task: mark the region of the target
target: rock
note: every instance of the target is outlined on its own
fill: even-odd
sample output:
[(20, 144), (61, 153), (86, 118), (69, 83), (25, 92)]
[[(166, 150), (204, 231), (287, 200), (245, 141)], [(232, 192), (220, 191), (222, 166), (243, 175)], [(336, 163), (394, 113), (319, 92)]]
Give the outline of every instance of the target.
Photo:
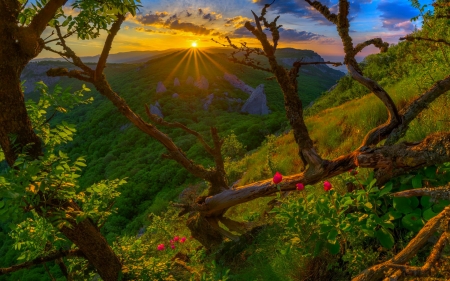
[(330, 92), (334, 90), (338, 85), (338, 83), (337, 83), (331, 87), (326, 91), (329, 92)]
[(130, 123), (126, 123), (128, 124), (125, 124), (120, 127), (120, 131), (123, 131), (132, 126), (132, 124)]
[(161, 118), (164, 118), (159, 102), (158, 101), (154, 104), (156, 105), (150, 105), (150, 113), (158, 116)]
[(252, 94), (255, 89), (254, 89), (246, 84), (242, 81), (235, 75), (231, 74), (225, 72), (223, 78), (236, 88), (241, 90), (245, 92), (250, 95)]
[(179, 96), (179, 94), (175, 93), (172, 95), (172, 98), (178, 98)]
[(191, 76), (189, 76), (186, 81), (186, 85), (192, 85), (194, 82), (194, 78)]
[(145, 233), (146, 229), (145, 227), (141, 227), (138, 232), (137, 237), (138, 238), (140, 238)]
[(211, 105), (214, 98), (214, 94), (211, 94), (207, 96), (206, 100), (203, 105), (203, 109), (206, 111), (208, 110), (210, 105)]
[(224, 95), (227, 96), (229, 95), (228, 92), (224, 92)]
[(167, 91), (166, 87), (164, 86), (163, 82), (159, 81), (161, 82), (158, 82), (156, 90), (156, 93), (163, 93)]
[(180, 82), (178, 78), (175, 78), (174, 81), (174, 87), (178, 87), (181, 86)]
[(208, 90), (209, 86), (209, 83), (207, 79), (202, 75), (194, 84), (194, 86), (195, 86), (201, 90)]
[(260, 84), (255, 90), (247, 100), (241, 109), (241, 112), (246, 112), (250, 114), (259, 115), (265, 115), (269, 114), (269, 109), (267, 106), (267, 100), (266, 96), (264, 92), (264, 84)]

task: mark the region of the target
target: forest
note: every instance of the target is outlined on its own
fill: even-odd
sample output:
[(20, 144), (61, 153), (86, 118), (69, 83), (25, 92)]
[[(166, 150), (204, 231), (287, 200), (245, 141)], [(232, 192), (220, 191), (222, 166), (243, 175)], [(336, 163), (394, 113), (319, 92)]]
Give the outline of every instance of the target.
[[(130, 19), (139, 17), (144, 4), (137, 0), (36, 0), (0, 0), (0, 225), (0, 280), (358, 280), (450, 280), (450, 1), (438, 0), (425, 4), (415, 0), (408, 3), (418, 16), (408, 19), (417, 26), (393, 45), (378, 36), (359, 42), (353, 29), (355, 1), (298, 1), (333, 29), (342, 46), (343, 61), (323, 59), (316, 51), (289, 47), (282, 42), (289, 34), (272, 11), (281, 11), (282, 0), (268, 3), (253, 2), (255, 6), (241, 27), (253, 41), (252, 45), (230, 35), (207, 39), (215, 45), (207, 48), (170, 48), (160, 52), (112, 54), (115, 44), (122, 45), (119, 33), (128, 31)], [(100, 45), (100, 54), (94, 58), (76, 54), (77, 42)], [(181, 27), (180, 19), (170, 19), (167, 14), (156, 12), (153, 16), (168, 18), (164, 26)], [(196, 15), (210, 22), (217, 14), (199, 9)], [(40, 59), (43, 51), (56, 55), (57, 59)], [(366, 48), (377, 48), (376, 52), (359, 59)], [(346, 73), (336, 70), (344, 65)]]

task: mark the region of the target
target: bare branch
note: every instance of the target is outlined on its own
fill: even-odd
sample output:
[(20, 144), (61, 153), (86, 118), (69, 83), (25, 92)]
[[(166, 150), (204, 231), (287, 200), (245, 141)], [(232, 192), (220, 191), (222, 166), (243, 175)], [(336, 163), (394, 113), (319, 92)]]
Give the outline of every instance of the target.
[(36, 265), (42, 264), (47, 262), (56, 260), (63, 257), (84, 257), (83, 253), (78, 249), (74, 249), (72, 250), (58, 251), (46, 256), (37, 258), (33, 260), (29, 261), (9, 267), (5, 268), (0, 268), (0, 275), (2, 275), (10, 273)]
[(148, 105), (145, 105), (145, 108), (147, 116), (154, 122), (161, 125), (172, 128), (179, 128), (190, 134), (195, 136), (200, 142), (205, 149), (210, 155), (214, 155), (214, 150), (205, 140), (199, 133), (195, 131), (190, 129), (184, 125), (178, 122), (168, 122), (154, 114), (151, 113), (149, 108)]
[(408, 128), (409, 124), (425, 109), (435, 100), (443, 94), (450, 90), (450, 75), (435, 83), (425, 92), (420, 96), (413, 101), (410, 105), (405, 108), (400, 112), (402, 120), (402, 124), (393, 130), (386, 141), (386, 145), (392, 144), (398, 141), (404, 134)]
[(397, 197), (407, 197), (426, 196), (430, 196), (433, 198), (437, 199), (450, 200), (450, 185), (448, 185), (444, 187), (428, 188), (420, 188), (402, 191), (400, 192), (393, 193), (392, 196)]
[(448, 46), (450, 46), (450, 42), (444, 39), (435, 39), (423, 37), (418, 36), (414, 36), (408, 35), (408, 36), (400, 38), (400, 40), (404, 40), (412, 42), (415, 41), (427, 41), (437, 43), (442, 43)]
[(304, 0), (313, 7), (323, 15), (326, 19), (335, 24), (337, 24), (337, 15), (330, 12), (329, 8), (327, 6), (323, 5), (318, 1), (315, 1), (313, 2), (309, 0)]
[(95, 71), (94, 80), (95, 80), (103, 74), (103, 70), (104, 70), (109, 53), (114, 39), (120, 29), (121, 24), (122, 24), (125, 19), (125, 15), (119, 14), (115, 16), (117, 17), (117, 18), (112, 25), (110, 29), (101, 54)]
[(380, 280), (385, 276), (384, 271), (396, 265), (403, 265), (416, 255), (419, 250), (427, 243), (429, 238), (436, 232), (444, 221), (448, 221), (448, 217), (450, 214), (450, 207), (446, 207), (441, 213), (429, 220), (421, 230), (408, 244), (403, 250), (394, 257), (389, 260), (385, 262), (371, 267), (361, 272), (359, 275), (352, 279), (352, 281), (371, 281)]
[(355, 55), (360, 52), (366, 47), (373, 44), (375, 47), (379, 48), (381, 52), (386, 52), (389, 46), (389, 43), (385, 42), (380, 38), (373, 38), (375, 39), (368, 40), (362, 43), (357, 44), (354, 51)]

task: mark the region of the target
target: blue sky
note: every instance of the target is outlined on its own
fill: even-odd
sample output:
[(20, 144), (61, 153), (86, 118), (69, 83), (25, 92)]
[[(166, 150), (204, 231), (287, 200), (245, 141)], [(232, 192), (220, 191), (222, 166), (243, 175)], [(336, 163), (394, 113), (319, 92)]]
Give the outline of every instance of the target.
[[(179, 47), (190, 47), (194, 41), (201, 47), (218, 46), (211, 41), (211, 37), (219, 41), (225, 41), (224, 36), (230, 36), (236, 43), (244, 41), (256, 47), (258, 43), (242, 25), (253, 18), (251, 10), (259, 14), (266, 1), (254, 0), (142, 0), (142, 6), (136, 17), (127, 17), (113, 47), (113, 52), (140, 50), (165, 49)], [(302, 49), (312, 49), (322, 55), (339, 55), (343, 53), (341, 41), (337, 34), (336, 28), (303, 0), (277, 0), (268, 11), (267, 19), (280, 15), (278, 23), (283, 25), (281, 32), (280, 47), (292, 47)], [(351, 2), (350, 14), (351, 20), (351, 34), (355, 43), (361, 42), (372, 38), (379, 37), (390, 43), (397, 43), (399, 38), (413, 31), (416, 25), (420, 29), (420, 22), (410, 22), (411, 18), (419, 15), (419, 11), (412, 7), (409, 1), (405, 0), (394, 1), (390, 0), (360, 0)], [(92, 44), (94, 42), (75, 42), (81, 49), (82, 55), (98, 53), (102, 43)], [(322, 0), (332, 11), (337, 12), (337, 0)], [(376, 52), (375, 48), (367, 48), (364, 54)], [(432, 0), (421, 1), (421, 4), (429, 4)], [(89, 52), (85, 46), (90, 46)], [(70, 13), (69, 9), (64, 10)]]

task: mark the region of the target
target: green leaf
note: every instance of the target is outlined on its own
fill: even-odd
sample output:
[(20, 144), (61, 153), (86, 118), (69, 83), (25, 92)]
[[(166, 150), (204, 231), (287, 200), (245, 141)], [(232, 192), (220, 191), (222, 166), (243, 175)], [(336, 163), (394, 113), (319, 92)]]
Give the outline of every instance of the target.
[(337, 242), (333, 244), (331, 243), (327, 243), (327, 248), (330, 252), (331, 254), (335, 255), (339, 253), (340, 249), (340, 243)]
[(0, 209), (4, 207), (5, 204), (4, 201), (0, 201)]
[(384, 248), (391, 249), (393, 246), (395, 241), (392, 235), (388, 230), (383, 227), (376, 231), (376, 237), (380, 243)]
[(372, 203), (368, 202), (367, 202), (363, 205), (369, 209), (372, 209), (373, 207)]
[(415, 232), (419, 232), (422, 228), (424, 225), (423, 221), (421, 216), (416, 214), (417, 213), (413, 213), (407, 215), (402, 218), (402, 225), (407, 229)]
[(433, 211), (437, 213), (440, 213), (444, 208), (450, 204), (450, 201), (448, 200), (438, 200), (440, 201), (433, 206), (432, 207)]
[(420, 200), (420, 203), (423, 208), (432, 207), (430, 206), (434, 203), (430, 202), (430, 196), (422, 196)]
[(387, 182), (389, 183), (386, 183), (384, 187), (383, 187), (379, 193), (379, 197), (380, 197), (388, 193), (392, 190), (393, 186), (393, 183), (391, 182)]
[(423, 219), (427, 221), (429, 220), (438, 214), (438, 213), (435, 212), (431, 209), (433, 208), (429, 208), (423, 211), (423, 216), (422, 214)]
[(422, 188), (423, 184), (422, 186), (422, 175), (418, 175), (420, 174), (417, 175), (412, 178), (412, 187), (415, 188)]
[(425, 175), (427, 178), (428, 179), (435, 179), (436, 177), (437, 166), (433, 166), (435, 165), (427, 167), (425, 169)]
[(396, 210), (404, 214), (412, 213), (413, 209), (411, 206), (411, 202), (410, 198), (400, 197), (395, 197), (393, 200), (393, 205)]
[(336, 229), (332, 229), (328, 234), (327, 239), (329, 243), (334, 244), (336, 243), (336, 238), (338, 234), (338, 231)]

